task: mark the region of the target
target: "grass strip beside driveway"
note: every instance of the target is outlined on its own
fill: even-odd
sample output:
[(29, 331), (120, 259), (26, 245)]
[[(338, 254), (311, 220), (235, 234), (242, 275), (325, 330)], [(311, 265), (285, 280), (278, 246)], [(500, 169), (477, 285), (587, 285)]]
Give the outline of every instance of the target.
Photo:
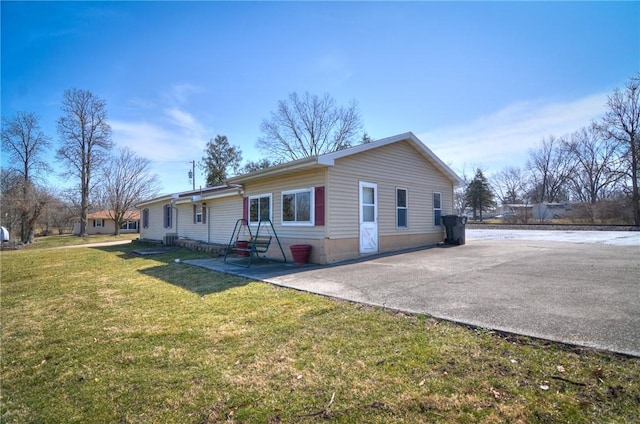
[(330, 299), (212, 272), (173, 261), (204, 256), (184, 249), (164, 255), (140, 257), (131, 253), (132, 245), (98, 248), (2, 251), (1, 320), (2, 422), (112, 422), (135, 423), (158, 422), (313, 422), (328, 419), (339, 422), (635, 422), (640, 416), (640, 360), (471, 328), (421, 316), (415, 316)]

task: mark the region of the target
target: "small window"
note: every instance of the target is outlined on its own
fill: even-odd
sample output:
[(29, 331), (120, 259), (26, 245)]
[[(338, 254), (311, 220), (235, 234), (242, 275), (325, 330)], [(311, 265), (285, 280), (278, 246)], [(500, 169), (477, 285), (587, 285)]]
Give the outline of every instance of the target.
[(271, 220), (271, 204), (272, 194), (268, 194), (264, 195), (250, 196), (249, 199), (249, 225), (257, 225), (262, 220)]
[(441, 204), (441, 193), (437, 192), (433, 192), (433, 196), (434, 226), (440, 226), (441, 224), (442, 205)]
[(143, 210), (142, 217), (142, 224), (143, 228), (148, 228), (149, 226), (149, 210), (150, 209), (146, 208)]
[(408, 208), (407, 189), (401, 188), (396, 188), (396, 200), (397, 222), (397, 228), (408, 228)]
[(202, 205), (198, 206), (199, 205), (193, 205), (193, 220), (194, 224), (199, 223), (205, 224), (206, 222), (206, 206)]
[(101, 219), (95, 219), (94, 222), (94, 226), (97, 227), (103, 227), (103, 221), (105, 220)]
[(313, 225), (314, 199), (312, 188), (305, 189), (282, 192), (282, 221), (283, 225)]

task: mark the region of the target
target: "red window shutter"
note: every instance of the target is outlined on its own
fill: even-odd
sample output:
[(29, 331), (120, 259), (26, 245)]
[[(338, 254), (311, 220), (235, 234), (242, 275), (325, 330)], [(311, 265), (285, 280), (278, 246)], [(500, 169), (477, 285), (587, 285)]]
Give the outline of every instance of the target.
[(206, 224), (207, 212), (207, 208), (206, 206), (202, 206), (202, 223), (205, 224)]
[(320, 186), (315, 188), (314, 200), (315, 208), (315, 226), (325, 226), (325, 186)]
[(248, 220), (248, 205), (249, 201), (248, 197), (244, 197), (243, 200), (243, 219)]

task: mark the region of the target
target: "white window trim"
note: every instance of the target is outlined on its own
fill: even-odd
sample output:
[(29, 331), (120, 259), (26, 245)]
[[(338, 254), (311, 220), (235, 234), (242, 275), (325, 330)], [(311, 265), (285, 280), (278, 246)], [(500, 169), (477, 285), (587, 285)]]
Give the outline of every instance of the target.
[(258, 226), (260, 221), (251, 221), (251, 201), (254, 199), (258, 199), (265, 197), (269, 197), (269, 218), (273, 223), (273, 213), (272, 215), (273, 207), (273, 197), (272, 193), (264, 193), (266, 194), (261, 194), (248, 196), (248, 202), (247, 219), (250, 226)]
[(202, 217), (203, 219), (203, 208), (201, 205), (200, 207), (196, 207), (195, 221), (199, 224), (203, 222)]
[[(443, 193), (434, 191), (433, 194), (432, 198), (433, 206), (433, 219), (432, 221), (433, 227), (439, 227), (443, 226), (440, 223), (436, 224), (435, 219), (436, 211), (439, 210), (440, 212), (440, 217), (442, 217), (442, 194)], [(440, 198), (440, 208), (436, 208), (434, 200), (435, 200), (435, 195), (438, 194)]]
[[(315, 220), (315, 190), (312, 186), (311, 188), (307, 188), (291, 190), (283, 191), (281, 193), (281, 226), (314, 226)], [(284, 206), (283, 196), (290, 194), (303, 193), (307, 191), (310, 195), (310, 221), (284, 221)]]
[(101, 219), (96, 219), (94, 220), (95, 222), (95, 227), (104, 227), (103, 222), (105, 220)]
[[(408, 189), (404, 187), (396, 187), (395, 193), (396, 195), (396, 215), (395, 219), (396, 223), (396, 229), (408, 229), (409, 227), (409, 221), (408, 210), (409, 206)], [(399, 210), (403, 208), (406, 212), (406, 225), (404, 226), (398, 226), (398, 210)], [(406, 206), (404, 207), (399, 207), (398, 204), (398, 190), (404, 190), (405, 192), (405, 196)]]

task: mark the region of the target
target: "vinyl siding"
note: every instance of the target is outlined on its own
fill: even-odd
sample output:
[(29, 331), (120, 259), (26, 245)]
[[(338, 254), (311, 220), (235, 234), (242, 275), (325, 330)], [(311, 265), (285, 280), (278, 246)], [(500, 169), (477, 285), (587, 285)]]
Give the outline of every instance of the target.
[[(176, 205), (178, 213), (178, 237), (207, 242), (207, 224), (203, 223), (193, 223), (193, 204), (189, 202)], [(207, 215), (207, 222), (209, 217)]]
[[(272, 208), (272, 222), (279, 238), (306, 239), (320, 239), (325, 237), (325, 226), (316, 226), (282, 225), (282, 192), (300, 189), (311, 188), (325, 185), (325, 169), (318, 169), (295, 173), (276, 178), (270, 178), (264, 181), (249, 183), (245, 184), (245, 197), (266, 194), (271, 194), (273, 203)], [(239, 205), (240, 213), (242, 212), (242, 205)]]
[[(398, 235), (410, 235), (442, 232), (442, 227), (433, 226), (433, 192), (440, 192), (442, 196), (442, 214), (451, 213), (453, 209), (453, 184), (407, 142), (399, 142), (355, 155), (337, 159), (334, 167), (329, 168), (327, 189), (328, 197), (327, 201), (328, 205), (327, 223), (330, 238), (353, 238), (359, 236), (359, 181), (376, 183), (378, 187), (378, 217), (379, 237)], [(408, 228), (396, 228), (396, 188), (406, 188), (408, 197)]]
[(211, 243), (218, 243), (227, 244), (232, 236), (233, 230), (237, 220), (242, 218), (242, 198), (238, 196), (217, 199), (213, 202), (207, 202), (208, 206), (211, 203), (211, 208), (208, 212), (207, 221), (211, 228)]
[[(166, 202), (145, 206), (140, 209), (141, 216), (140, 223), (140, 238), (150, 240), (164, 240), (164, 236), (168, 233), (175, 233), (175, 210), (174, 213), (174, 217), (173, 228), (168, 229), (164, 228), (164, 206), (168, 203)], [(148, 228), (143, 228), (143, 221), (142, 217), (144, 208), (149, 210), (149, 224)]]
[[(227, 244), (231, 237), (236, 221), (242, 217), (242, 198), (239, 196), (231, 196), (222, 198), (209, 200), (205, 202), (207, 207), (206, 218), (206, 222), (194, 223), (193, 216), (193, 203), (185, 203), (177, 205), (179, 216), (178, 221), (179, 237), (210, 243)], [(197, 203), (198, 210), (202, 204)]]

